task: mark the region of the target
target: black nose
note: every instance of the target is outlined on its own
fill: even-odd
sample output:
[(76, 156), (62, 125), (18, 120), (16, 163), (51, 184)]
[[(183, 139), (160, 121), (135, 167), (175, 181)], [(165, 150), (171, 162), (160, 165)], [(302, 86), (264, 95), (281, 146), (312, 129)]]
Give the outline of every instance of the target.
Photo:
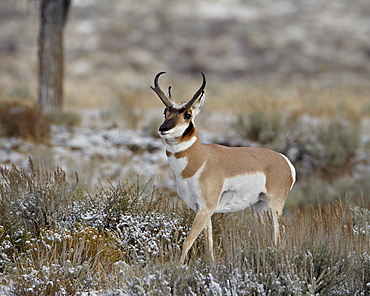
[(165, 120), (159, 128), (159, 132), (163, 132), (167, 131), (175, 127), (176, 122), (175, 118), (169, 118)]
[(168, 130), (168, 128), (166, 124), (162, 124), (159, 128), (159, 132), (163, 132)]

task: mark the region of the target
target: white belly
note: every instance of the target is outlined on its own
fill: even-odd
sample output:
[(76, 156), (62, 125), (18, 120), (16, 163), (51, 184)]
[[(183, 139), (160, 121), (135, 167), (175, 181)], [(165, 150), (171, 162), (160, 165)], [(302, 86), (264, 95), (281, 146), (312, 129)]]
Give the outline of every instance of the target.
[(260, 173), (255, 173), (257, 174), (244, 175), (226, 179), (224, 183), (223, 189), (220, 196), (219, 203), (217, 207), (215, 212), (232, 212), (242, 210), (258, 202), (261, 195), (266, 193), (266, 178), (264, 174)]

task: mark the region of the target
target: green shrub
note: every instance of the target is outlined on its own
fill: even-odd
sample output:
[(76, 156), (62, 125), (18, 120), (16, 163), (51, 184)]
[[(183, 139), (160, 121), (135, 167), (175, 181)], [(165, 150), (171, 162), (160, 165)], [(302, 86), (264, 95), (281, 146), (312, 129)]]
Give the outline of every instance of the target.
[(314, 118), (307, 115), (300, 118), (289, 132), (285, 142), (286, 147), (281, 150), (289, 155), (289, 152), (293, 151), (293, 156), (292, 160), (301, 179), (309, 179), (315, 176), (324, 180), (333, 181), (338, 178), (352, 173), (356, 163), (356, 155), (361, 147), (360, 138), (360, 125), (356, 122), (347, 120), (344, 118), (334, 118), (330, 119), (318, 118)]
[(356, 121), (351, 121), (344, 118), (336, 118), (328, 119), (303, 116), (295, 122), (289, 122), (282, 114), (278, 112), (270, 114), (260, 109), (255, 109), (249, 115), (240, 114), (237, 119), (232, 125), (235, 131), (243, 138), (258, 142), (268, 148), (280, 151), (289, 155), (289, 151), (294, 151), (294, 155), (292, 160), (300, 176), (311, 176), (316, 174), (321, 177), (331, 180), (338, 177), (352, 172), (355, 164), (355, 157), (357, 152), (360, 147), (360, 124)]
[(239, 114), (237, 118), (236, 122), (233, 123), (233, 127), (236, 131), (242, 138), (246, 138), (250, 140), (265, 144), (273, 142), (283, 135), (286, 129), (286, 125), (283, 117), (281, 113), (277, 112), (270, 114), (265, 113), (263, 110), (257, 109), (248, 114)]
[(328, 122), (323, 122), (315, 132), (315, 140), (308, 145), (308, 152), (317, 162), (318, 168), (325, 174), (342, 174), (343, 172), (352, 170), (353, 160), (359, 147), (360, 133), (360, 128), (358, 124), (352, 123), (342, 119), (335, 119)]

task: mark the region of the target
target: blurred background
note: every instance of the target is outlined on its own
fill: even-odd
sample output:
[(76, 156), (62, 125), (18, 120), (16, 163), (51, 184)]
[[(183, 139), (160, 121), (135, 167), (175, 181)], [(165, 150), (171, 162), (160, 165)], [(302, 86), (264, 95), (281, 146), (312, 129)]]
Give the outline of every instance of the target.
[[(246, 84), (254, 80), (287, 82), (317, 79), (323, 83), (366, 82), (370, 71), (370, 42), (368, 37), (370, 28), (370, 6), (366, 0), (344, 1), (299, 1), (289, 0), (275, 1), (271, 0), (255, 1), (238, 0), (194, 1), (138, 0), (111, 0), (103, 3), (92, 0), (73, 0), (65, 28), (66, 82), (67, 96), (81, 96), (77, 89), (88, 87), (97, 90), (116, 88), (123, 85), (140, 88), (148, 84), (158, 71), (165, 70), (179, 79), (199, 74), (202, 70), (213, 80), (239, 80)], [(2, 1), (0, 5), (1, 13), (1, 85), (10, 87), (24, 85), (34, 92), (34, 78), (37, 73), (37, 41), (39, 30), (39, 1), (20, 0)]]
[[(188, 100), (199, 87), (201, 81), (200, 70), (207, 76), (207, 102), (197, 122), (204, 142), (220, 143), (234, 146), (243, 145), (265, 146), (287, 154), (297, 168), (299, 181), (290, 197), (292, 209), (304, 206), (308, 200), (331, 201), (336, 198), (348, 198), (357, 202), (365, 202), (370, 194), (369, 176), (370, 54), (370, 7), (368, 0), (338, 1), (304, 0), (204, 0), (200, 1), (138, 0), (72, 0), (64, 32), (64, 109), (49, 118), (50, 124), (37, 122), (37, 115), (30, 124), (27, 115), (21, 132), (14, 132), (8, 123), (3, 120), (0, 142), (0, 165), (10, 166), (12, 162), (27, 169), (28, 155), (50, 170), (60, 165), (71, 176), (78, 171), (82, 185), (92, 189), (98, 180), (142, 179), (144, 183), (151, 179), (158, 187), (175, 195), (174, 181), (168, 169), (161, 140), (155, 135), (162, 118), (162, 103), (150, 89), (155, 75), (162, 70), (168, 73), (161, 78), (162, 89), (172, 84), (174, 97), (180, 101)], [(0, 0), (0, 106), (3, 118), (14, 111), (9, 101), (19, 106), (30, 106), (38, 101), (38, 39), (40, 27), (40, 1), (20, 0)], [(27, 125), (43, 129), (43, 134), (27, 129)]]

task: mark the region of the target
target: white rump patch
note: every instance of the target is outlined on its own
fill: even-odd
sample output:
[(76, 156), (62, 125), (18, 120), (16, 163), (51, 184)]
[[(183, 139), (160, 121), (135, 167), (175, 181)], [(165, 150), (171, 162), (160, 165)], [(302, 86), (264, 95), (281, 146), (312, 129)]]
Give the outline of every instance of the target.
[(287, 157), (283, 154), (280, 153), (284, 158), (287, 162), (291, 170), (291, 173), (293, 181), (291, 186), (290, 189), (290, 191), (295, 183), (296, 179), (296, 171), (294, 167), (288, 158), (289, 157)]

